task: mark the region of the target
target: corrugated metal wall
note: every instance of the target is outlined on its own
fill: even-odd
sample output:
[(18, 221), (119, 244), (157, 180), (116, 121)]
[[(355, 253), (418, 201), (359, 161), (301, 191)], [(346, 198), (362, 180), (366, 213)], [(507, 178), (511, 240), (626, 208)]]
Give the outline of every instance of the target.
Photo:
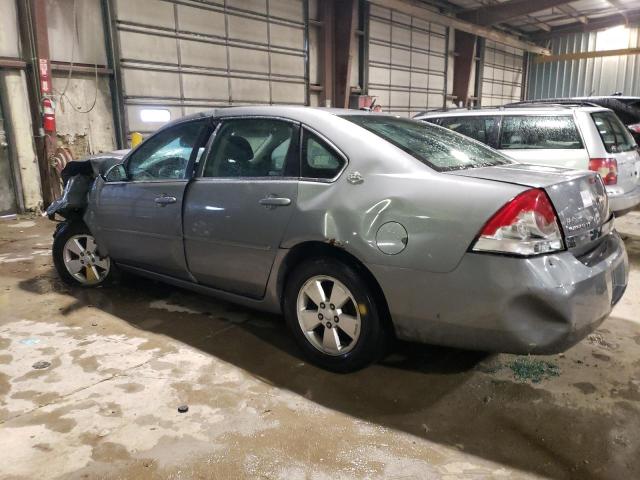
[[(536, 64), (531, 64), (527, 94), (527, 99), (598, 95), (608, 95), (614, 92), (619, 91), (626, 95), (640, 95), (640, 55), (631, 55), (593, 58)], [(557, 55), (576, 52), (595, 51), (598, 38), (604, 32), (586, 32), (553, 39), (551, 47), (552, 54)], [(634, 48), (640, 46), (640, 28), (630, 28), (628, 48)]]
[(447, 59), (446, 55), (447, 37), (447, 27), (432, 23), (375, 5), (371, 5), (369, 23), (369, 77), (368, 94), (377, 97), (377, 103), (381, 105), (384, 111), (405, 116), (411, 116), (428, 108), (443, 107), (445, 103)]

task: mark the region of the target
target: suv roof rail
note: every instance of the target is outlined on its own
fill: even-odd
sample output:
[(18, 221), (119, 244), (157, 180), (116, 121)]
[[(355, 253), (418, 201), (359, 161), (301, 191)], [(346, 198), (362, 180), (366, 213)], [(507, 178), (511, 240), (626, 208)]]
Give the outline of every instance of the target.
[(504, 105), (505, 108), (522, 107), (534, 107), (542, 105), (549, 106), (549, 105), (569, 108), (572, 107), (580, 106), (601, 107), (598, 104), (584, 100), (568, 99), (538, 99), (540, 100), (523, 101), (519, 102), (515, 102)]

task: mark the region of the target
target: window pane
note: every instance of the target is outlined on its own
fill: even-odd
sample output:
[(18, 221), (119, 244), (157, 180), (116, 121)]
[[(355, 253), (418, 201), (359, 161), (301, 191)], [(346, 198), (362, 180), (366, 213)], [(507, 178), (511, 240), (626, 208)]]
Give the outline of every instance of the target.
[(186, 170), (194, 147), (198, 141), (203, 127), (203, 122), (199, 121), (177, 125), (159, 133), (144, 143), (132, 153), (127, 165), (130, 180), (142, 181), (147, 180), (165, 180), (186, 178)]
[(509, 164), (513, 162), (504, 156), (486, 146), (440, 127), (425, 123), (396, 117), (369, 115), (345, 115), (344, 118), (375, 134), (406, 152), (425, 164), (436, 170), (441, 171), (455, 170), (486, 166)]
[(572, 117), (568, 116), (503, 116), (502, 130), (499, 149), (582, 149), (582, 142)]
[(609, 153), (616, 153), (629, 151), (634, 149), (636, 145), (631, 135), (613, 112), (597, 112), (592, 114), (595, 123), (606, 150)]
[(258, 177), (283, 176), (289, 156), (295, 154), (290, 147), (295, 125), (284, 121), (268, 119), (241, 119), (225, 121), (219, 130), (206, 163), (203, 177)]
[(466, 117), (443, 117), (440, 124), (445, 127), (456, 132), (472, 138), (485, 144), (489, 144), (492, 136), (495, 131), (495, 127), (497, 122), (495, 117), (481, 117), (470, 116)]
[(345, 160), (337, 154), (321, 140), (316, 136), (305, 130), (303, 149), (302, 177), (313, 178), (330, 179), (336, 177), (345, 164)]

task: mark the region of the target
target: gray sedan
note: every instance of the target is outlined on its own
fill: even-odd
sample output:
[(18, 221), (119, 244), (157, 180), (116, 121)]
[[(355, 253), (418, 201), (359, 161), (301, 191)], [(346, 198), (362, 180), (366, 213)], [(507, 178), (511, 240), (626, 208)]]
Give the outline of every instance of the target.
[(597, 173), (515, 163), (486, 146), (438, 126), (390, 116), (350, 110), (330, 110), (295, 107), (233, 107), (193, 115), (167, 125), (129, 153), (120, 152), (70, 164), (65, 172), (65, 195), (50, 207), (47, 214), (66, 218), (56, 231), (52, 253), (56, 268), (64, 281), (81, 286), (96, 286), (112, 280), (116, 268), (262, 310), (283, 314), (301, 350), (316, 364), (335, 371), (352, 371), (380, 358), (391, 338), (473, 349), (520, 353), (553, 353), (570, 347), (602, 322), (625, 291), (629, 266), (623, 242), (615, 231), (603, 183)]

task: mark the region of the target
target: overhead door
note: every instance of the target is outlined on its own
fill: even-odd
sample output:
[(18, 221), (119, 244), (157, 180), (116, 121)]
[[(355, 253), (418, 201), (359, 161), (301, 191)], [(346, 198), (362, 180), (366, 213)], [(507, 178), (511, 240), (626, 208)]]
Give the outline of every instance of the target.
[(409, 116), (429, 108), (441, 108), (445, 105), (447, 27), (410, 16), (391, 9), (370, 5), (369, 23), (368, 94), (377, 97), (377, 103), (381, 105), (384, 111), (405, 116)]
[(512, 102), (521, 100), (524, 54), (523, 50), (492, 41), (486, 39), (484, 55), (484, 66), (482, 76), (482, 106), (500, 106)]
[(303, 0), (210, 0), (206, 1), (186, 0), (115, 0), (115, 11), (128, 131), (150, 132), (168, 120), (215, 106), (251, 104), (305, 104), (307, 83), (305, 77), (305, 16)]

